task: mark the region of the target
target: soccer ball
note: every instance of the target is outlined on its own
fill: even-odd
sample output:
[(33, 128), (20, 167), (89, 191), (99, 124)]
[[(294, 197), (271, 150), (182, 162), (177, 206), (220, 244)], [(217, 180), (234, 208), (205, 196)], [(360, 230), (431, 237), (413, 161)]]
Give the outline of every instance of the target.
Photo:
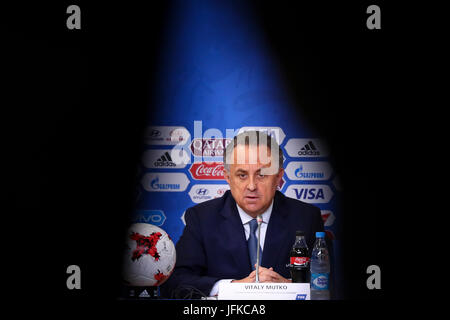
[(174, 244), (167, 233), (162, 229), (156, 226), (145, 223), (136, 223), (131, 225), (127, 232), (127, 238), (124, 258), (123, 277), (126, 284), (132, 286), (159, 286), (170, 276), (174, 268), (176, 260), (176, 253)]

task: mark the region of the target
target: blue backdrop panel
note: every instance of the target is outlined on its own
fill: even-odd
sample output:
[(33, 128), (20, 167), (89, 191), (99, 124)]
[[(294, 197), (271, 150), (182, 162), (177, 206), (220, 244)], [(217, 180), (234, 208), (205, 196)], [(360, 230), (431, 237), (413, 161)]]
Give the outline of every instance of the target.
[[(165, 46), (161, 50), (161, 63), (155, 76), (159, 84), (152, 99), (152, 112), (146, 133), (143, 160), (140, 167), (140, 179), (136, 210), (132, 217), (133, 221), (153, 223), (167, 231), (174, 241), (178, 241), (184, 227), (183, 216), (185, 210), (199, 202), (221, 195), (226, 188), (226, 181), (220, 179), (221, 157), (205, 159), (220, 161), (216, 166), (206, 165), (199, 170), (201, 158), (188, 154), (191, 163), (184, 166), (175, 165), (171, 155), (171, 150), (177, 142), (189, 150), (194, 139), (203, 138), (227, 138), (227, 131), (237, 133), (241, 127), (255, 127), (277, 135), (285, 155), (284, 166), (286, 170), (280, 190), (287, 195), (317, 205), (322, 211), (326, 229), (334, 240), (335, 255), (339, 261), (339, 185), (330, 164), (326, 146), (314, 130), (306, 122), (299, 111), (301, 107), (291, 100), (284, 84), (276, 58), (270, 52), (246, 5), (223, 1), (179, 1), (174, 6), (175, 10), (168, 22)], [(218, 140), (199, 140), (200, 151), (203, 143), (211, 142), (205, 149), (220, 154), (221, 146)], [(334, 266), (335, 274), (339, 277), (338, 260)]]

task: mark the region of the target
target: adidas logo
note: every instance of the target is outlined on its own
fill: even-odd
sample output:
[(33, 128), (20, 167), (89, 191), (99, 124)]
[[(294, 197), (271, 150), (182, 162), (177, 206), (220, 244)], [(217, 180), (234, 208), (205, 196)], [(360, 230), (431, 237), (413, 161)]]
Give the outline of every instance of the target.
[(320, 154), (320, 153), (315, 146), (312, 141), (310, 141), (303, 147), (302, 147), (298, 153), (298, 155), (303, 156), (307, 155), (310, 156), (319, 156)]
[(172, 159), (170, 155), (169, 152), (165, 152), (162, 156), (155, 161), (154, 164), (157, 167), (173, 167), (177, 165), (172, 161)]
[(147, 291), (146, 289), (140, 293), (139, 296), (141, 298), (146, 298), (150, 297), (150, 296)]

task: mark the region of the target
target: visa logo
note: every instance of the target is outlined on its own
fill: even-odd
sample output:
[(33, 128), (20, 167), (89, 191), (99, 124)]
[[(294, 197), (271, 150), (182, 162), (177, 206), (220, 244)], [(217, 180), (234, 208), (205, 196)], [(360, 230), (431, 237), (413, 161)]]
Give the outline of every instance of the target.
[(325, 199), (323, 189), (319, 188), (320, 189), (313, 188), (307, 189), (309, 188), (304, 188), (300, 189), (294, 189), (296, 196), (297, 199), (302, 200), (302, 199), (306, 200), (306, 199), (310, 200)]
[(314, 185), (308, 184), (297, 185), (289, 185), (285, 192), (285, 195), (292, 198), (309, 203), (327, 203), (330, 201), (334, 194), (330, 187), (327, 185), (322, 184), (320, 185)]

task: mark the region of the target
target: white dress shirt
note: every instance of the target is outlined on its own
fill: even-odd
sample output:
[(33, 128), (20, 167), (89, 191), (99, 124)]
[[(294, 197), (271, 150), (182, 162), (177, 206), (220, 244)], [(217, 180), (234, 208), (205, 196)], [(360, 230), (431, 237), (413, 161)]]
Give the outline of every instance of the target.
[[(264, 252), (264, 247), (265, 237), (273, 206), (273, 199), (271, 203), (265, 212), (261, 214), (263, 221), (261, 227), (260, 236), (261, 234), (261, 240), (258, 239), (258, 232), (256, 232), (256, 236), (259, 241), (261, 247), (262, 253)], [(253, 218), (244, 211), (240, 206), (236, 204), (238, 212), (244, 228), (246, 240), (248, 240), (250, 235), (250, 227), (249, 223)], [(219, 289), (219, 282), (230, 282), (235, 279), (223, 279), (216, 282), (211, 290), (209, 296), (217, 296)]]

